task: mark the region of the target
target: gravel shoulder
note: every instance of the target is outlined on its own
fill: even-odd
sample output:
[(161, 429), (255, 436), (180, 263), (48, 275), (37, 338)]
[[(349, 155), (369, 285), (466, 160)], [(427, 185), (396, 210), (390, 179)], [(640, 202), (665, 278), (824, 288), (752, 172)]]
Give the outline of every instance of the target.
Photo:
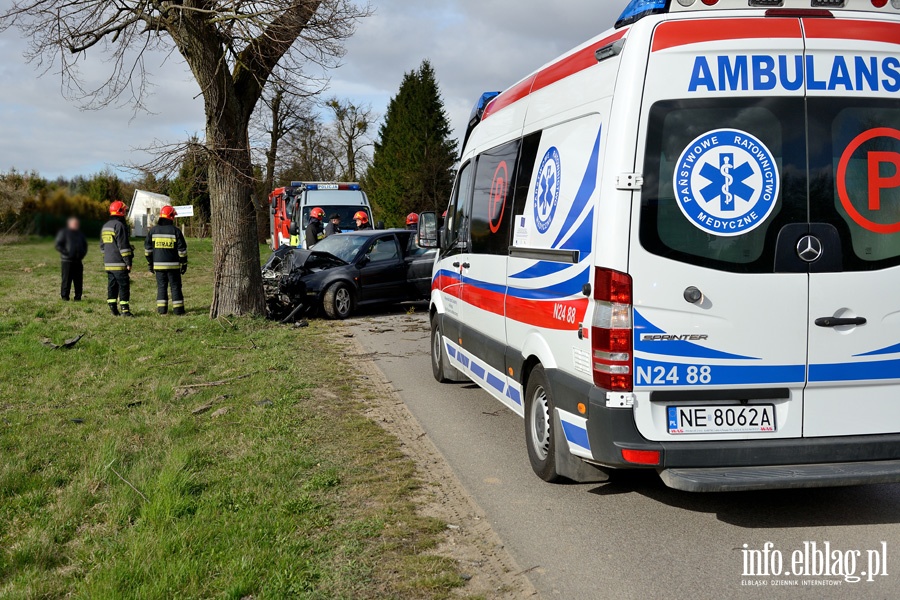
[[(450, 465), (428, 437), (422, 427), (409, 410), (398, 393), (375, 362), (375, 355), (367, 354), (357, 339), (349, 337), (357, 327), (376, 329), (383, 326), (376, 318), (362, 318), (346, 321), (341, 333), (351, 342), (347, 351), (360, 357), (359, 369), (375, 393), (362, 401), (366, 407), (365, 415), (399, 439), (401, 451), (416, 463), (419, 475), (424, 483), (418, 502), (423, 515), (440, 519), (448, 524), (443, 543), (435, 550), (436, 554), (456, 560), (467, 583), (459, 592), (462, 596), (502, 599), (538, 598), (538, 593), (528, 578), (527, 571), (515, 563), (481, 509), (462, 485)], [(410, 318), (407, 322), (409, 327), (421, 328), (420, 319)]]

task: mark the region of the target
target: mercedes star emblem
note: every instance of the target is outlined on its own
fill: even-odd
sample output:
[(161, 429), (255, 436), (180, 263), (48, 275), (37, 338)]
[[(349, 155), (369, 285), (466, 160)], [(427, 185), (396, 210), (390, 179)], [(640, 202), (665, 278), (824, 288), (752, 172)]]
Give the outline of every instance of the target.
[(823, 251), (822, 243), (819, 239), (811, 235), (807, 235), (800, 240), (797, 246), (797, 251), (800, 258), (807, 263), (811, 263), (821, 258)]

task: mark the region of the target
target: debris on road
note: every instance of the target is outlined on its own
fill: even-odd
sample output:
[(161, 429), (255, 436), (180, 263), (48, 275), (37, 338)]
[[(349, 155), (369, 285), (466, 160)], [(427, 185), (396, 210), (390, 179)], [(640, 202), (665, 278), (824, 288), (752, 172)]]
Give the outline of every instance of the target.
[(73, 338), (64, 341), (62, 345), (58, 345), (54, 343), (51, 339), (46, 337), (41, 339), (41, 343), (45, 346), (54, 350), (59, 349), (71, 349), (83, 338), (85, 334), (80, 334)]

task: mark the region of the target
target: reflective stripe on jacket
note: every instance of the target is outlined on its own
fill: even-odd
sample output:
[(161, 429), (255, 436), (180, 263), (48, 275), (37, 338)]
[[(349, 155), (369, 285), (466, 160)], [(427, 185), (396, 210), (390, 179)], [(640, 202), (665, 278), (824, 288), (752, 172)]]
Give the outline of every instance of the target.
[(144, 244), (145, 256), (149, 264), (156, 270), (179, 270), (182, 264), (187, 264), (187, 244), (181, 231), (168, 219), (160, 219), (159, 224), (149, 230)]

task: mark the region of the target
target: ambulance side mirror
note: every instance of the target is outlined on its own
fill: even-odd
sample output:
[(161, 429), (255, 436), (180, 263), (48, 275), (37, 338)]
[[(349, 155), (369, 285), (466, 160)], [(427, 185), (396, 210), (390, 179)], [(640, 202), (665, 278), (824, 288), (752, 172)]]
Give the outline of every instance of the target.
[(438, 228), (437, 216), (436, 212), (423, 212), (419, 216), (417, 235), (417, 244), (422, 248), (432, 249), (440, 247), (440, 232)]

